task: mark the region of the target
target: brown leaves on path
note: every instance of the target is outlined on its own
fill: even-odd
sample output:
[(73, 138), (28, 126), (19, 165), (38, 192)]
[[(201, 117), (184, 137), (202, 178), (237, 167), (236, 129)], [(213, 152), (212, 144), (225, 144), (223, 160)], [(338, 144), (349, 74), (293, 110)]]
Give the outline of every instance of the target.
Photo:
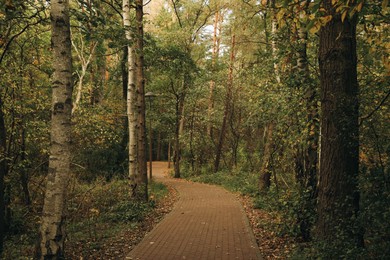
[(280, 223), (281, 219), (273, 215), (266, 211), (259, 209), (255, 209), (253, 205), (253, 198), (246, 196), (238, 196), (243, 206), (248, 218), (255, 237), (261, 253), (265, 259), (287, 259), (289, 255), (294, 248), (294, 243), (292, 238), (284, 237), (279, 236), (276, 231), (271, 227), (276, 227)]

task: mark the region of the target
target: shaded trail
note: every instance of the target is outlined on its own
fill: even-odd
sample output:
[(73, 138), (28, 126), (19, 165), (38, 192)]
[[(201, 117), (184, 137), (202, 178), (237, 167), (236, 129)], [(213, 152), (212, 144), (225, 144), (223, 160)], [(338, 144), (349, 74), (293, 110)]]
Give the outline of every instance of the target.
[(154, 181), (162, 182), (176, 189), (179, 194), (179, 199), (174, 208), (129, 254), (125, 259), (145, 259), (150, 260), (171, 259), (192, 259), (196, 260), (211, 259), (219, 259), (223, 260), (234, 259), (262, 259), (242, 206), (233, 194), (219, 187), (211, 185), (190, 182), (185, 180), (171, 178), (167, 176), (167, 162), (153, 162), (153, 175)]

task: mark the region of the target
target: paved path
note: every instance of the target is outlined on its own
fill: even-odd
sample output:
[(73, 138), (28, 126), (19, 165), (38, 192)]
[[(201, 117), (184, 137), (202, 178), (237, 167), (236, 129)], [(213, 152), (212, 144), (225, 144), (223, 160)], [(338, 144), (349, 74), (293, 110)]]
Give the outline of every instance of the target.
[(253, 259), (261, 259), (260, 253), (257, 246), (244, 211), (239, 202), (234, 195), (221, 188), (210, 185), (190, 182), (185, 180), (168, 178), (166, 174), (168, 170), (165, 162), (153, 162), (153, 177), (155, 181), (160, 181), (176, 189), (179, 194), (179, 199), (174, 208), (129, 254), (126, 259), (166, 260), (185, 259), (203, 260), (208, 259), (219, 259), (223, 260), (236, 259), (248, 260)]

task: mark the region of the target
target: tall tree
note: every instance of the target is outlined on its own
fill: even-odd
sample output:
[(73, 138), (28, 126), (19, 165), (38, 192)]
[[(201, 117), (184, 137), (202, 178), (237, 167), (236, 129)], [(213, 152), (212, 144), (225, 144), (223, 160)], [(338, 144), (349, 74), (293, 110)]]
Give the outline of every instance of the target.
[(359, 131), (358, 126), (358, 92), (357, 69), (356, 40), (356, 15), (351, 17), (343, 12), (337, 12), (332, 0), (323, 0), (322, 3), (327, 15), (331, 15), (332, 19), (320, 29), (319, 62), (320, 70), (321, 92), (321, 142), (320, 171), (318, 189), (318, 211), (317, 234), (320, 239), (331, 243), (337, 233), (346, 242), (356, 242), (356, 234), (354, 228), (354, 221), (359, 211), (359, 196), (357, 180), (358, 174)]
[(72, 95), (73, 84), (72, 79), (72, 65), (71, 44), (69, 10), (69, 0), (53, 0), (51, 3), (51, 22), (52, 34), (51, 38), (53, 54), (52, 99), (51, 130), (51, 137), (49, 166), (40, 231), (40, 243), (37, 249), (37, 256), (41, 259), (59, 259), (64, 257), (64, 243), (65, 239), (64, 222), (64, 218), (65, 200), (70, 171), (71, 151), (71, 125)]
[(134, 45), (135, 41), (132, 35), (130, 9), (130, 4), (129, 0), (123, 0), (123, 20), (125, 28), (125, 31), (127, 42), (127, 94), (125, 95), (127, 100), (127, 110), (129, 145), (128, 157), (129, 163), (129, 174), (130, 184), (132, 191), (132, 195), (134, 198), (137, 194), (137, 187), (141, 180), (137, 172), (138, 167), (137, 152), (137, 128), (138, 126), (136, 114), (136, 74), (135, 51)]
[(215, 173), (219, 171), (219, 166), (224, 142), (227, 128), (227, 124), (229, 123), (231, 115), (231, 110), (232, 94), (234, 85), (233, 78), (234, 67), (235, 57), (235, 35), (233, 34), (231, 39), (230, 56), (230, 61), (228, 77), (228, 81), (226, 89), (226, 93), (222, 123), (218, 141), (216, 149), (216, 157), (214, 163), (214, 171)]
[[(213, 27), (213, 41), (211, 69), (215, 72), (216, 66), (216, 62), (218, 58), (220, 49), (220, 40), (221, 26), (222, 28), (221, 22), (223, 19), (223, 13), (219, 10), (217, 9), (215, 14)], [(211, 79), (209, 85), (210, 83), (210, 91), (208, 105), (208, 114), (207, 133), (210, 138), (212, 138), (212, 123), (211, 119), (213, 114), (214, 104), (215, 80)]]
[(146, 126), (145, 111), (146, 107), (145, 102), (145, 88), (144, 65), (144, 33), (143, 26), (144, 28), (143, 17), (143, 0), (135, 0), (136, 16), (136, 61), (136, 83), (137, 93), (136, 97), (137, 101), (137, 109), (136, 111), (138, 127), (137, 139), (138, 159), (138, 172), (142, 182), (140, 189), (140, 193), (144, 200), (148, 200), (148, 181), (147, 172), (146, 149)]
[[(309, 64), (307, 52), (308, 33), (306, 28), (307, 24), (310, 0), (304, 0), (298, 6), (299, 18), (296, 23), (297, 31), (297, 48), (296, 55), (297, 59), (296, 70), (298, 77), (297, 81), (304, 94), (306, 109), (306, 122), (305, 120), (306, 134), (305, 141), (303, 147), (299, 147), (296, 156), (296, 176), (297, 180), (300, 185), (301, 194), (303, 201), (302, 207), (298, 212), (298, 222), (302, 238), (307, 242), (310, 238), (310, 232), (312, 224), (310, 217), (314, 214), (317, 179), (318, 153), (319, 128), (318, 119), (319, 121), (318, 106), (317, 89), (310, 76)], [(308, 214), (307, 212), (313, 213)]]
[[(274, 120), (270, 120), (264, 130), (266, 133), (266, 143), (263, 154), (262, 159), (262, 164), (260, 169), (259, 186), (259, 190), (264, 192), (268, 190), (271, 184), (271, 156), (273, 144), (273, 130), (275, 126)], [(271, 12), (271, 40), (269, 45), (267, 27), (264, 28), (267, 47), (267, 52), (270, 53), (273, 61), (273, 66), (276, 84), (281, 84), (281, 80), (279, 64), (277, 58), (277, 53), (278, 51), (276, 38), (277, 34), (277, 26), (278, 22), (276, 16), (276, 5), (275, 0), (271, 0), (269, 1), (265, 1), (268, 8)], [(266, 23), (266, 14), (264, 20)]]

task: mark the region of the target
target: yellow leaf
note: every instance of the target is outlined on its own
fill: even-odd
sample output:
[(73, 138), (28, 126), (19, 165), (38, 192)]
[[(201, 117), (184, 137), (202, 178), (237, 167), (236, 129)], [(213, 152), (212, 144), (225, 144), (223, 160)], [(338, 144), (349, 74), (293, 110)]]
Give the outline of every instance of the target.
[(321, 25), (325, 25), (330, 21), (332, 20), (332, 15), (327, 15), (329, 16), (322, 17), (320, 18), (321, 24)]
[(309, 32), (312, 34), (314, 34), (318, 32), (321, 26), (319, 24), (315, 24), (314, 26), (310, 28)]
[(341, 16), (341, 20), (343, 23), (345, 19), (348, 12), (349, 11), (344, 11)]
[(360, 12), (361, 11), (363, 6), (363, 2), (361, 2), (357, 7), (357, 11)]
[(332, 0), (332, 5), (334, 6), (337, 2), (337, 0)]

